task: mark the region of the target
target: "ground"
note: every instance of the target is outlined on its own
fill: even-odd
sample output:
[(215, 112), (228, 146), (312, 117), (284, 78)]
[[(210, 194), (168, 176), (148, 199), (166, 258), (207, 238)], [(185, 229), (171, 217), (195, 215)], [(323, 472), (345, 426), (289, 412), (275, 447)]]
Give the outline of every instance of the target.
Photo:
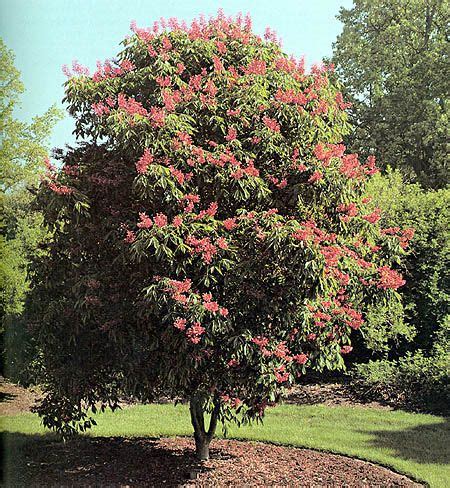
[[(1, 381), (0, 386), (0, 408), (5, 452), (4, 473), (5, 486), (175, 486), (274, 486), (419, 486), (410, 479), (378, 465), (351, 457), (368, 459), (429, 482), (431, 486), (448, 487), (448, 472), (445, 467), (448, 451), (448, 424), (445, 418), (428, 415), (407, 413), (375, 403), (363, 404), (351, 396), (345, 386), (332, 383), (322, 386), (304, 385), (291, 391), (286, 404), (269, 410), (263, 426), (231, 428), (229, 437), (245, 440), (214, 439), (211, 460), (200, 465), (195, 461), (188, 410), (185, 405), (134, 405), (119, 412), (100, 414), (97, 427), (91, 433), (93, 437), (83, 436), (64, 444), (51, 435), (45, 435), (37, 417), (27, 412), (39, 394)], [(319, 451), (341, 452), (347, 456)], [(298, 406), (297, 402), (310, 405)]]
[(302, 449), (272, 445), (263, 443), (228, 440), (216, 440), (211, 451), (211, 460), (200, 464), (195, 461), (192, 438), (165, 438), (159, 439), (114, 437), (116, 438), (95, 438), (63, 444), (54, 440), (27, 442), (20, 446), (11, 446), (16, 460), (14, 472), (8, 473), (6, 477), (7, 486), (72, 486), (105, 486), (112, 487), (171, 486), (196, 487), (219, 486), (285, 486), (408, 487), (421, 486), (406, 477), (374, 464), (343, 456)]
[(0, 377), (0, 416), (11, 415), (23, 412), (28, 412), (39, 397), (38, 390), (26, 389), (7, 381), (2, 377)]

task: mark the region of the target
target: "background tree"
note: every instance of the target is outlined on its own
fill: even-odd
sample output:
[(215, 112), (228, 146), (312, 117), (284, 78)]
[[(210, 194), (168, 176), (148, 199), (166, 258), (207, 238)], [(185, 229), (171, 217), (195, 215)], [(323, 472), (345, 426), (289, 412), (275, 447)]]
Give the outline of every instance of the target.
[(448, 80), (450, 76), (448, 58), (448, 44), (449, 4), (447, 0), (356, 0), (352, 9), (342, 9), (338, 18), (344, 23), (343, 31), (335, 43), (332, 60), (336, 67), (336, 72), (345, 89), (345, 94), (353, 104), (349, 110), (351, 122), (354, 129), (348, 137), (348, 142), (353, 150), (365, 155), (374, 152), (382, 165), (401, 169), (408, 178), (418, 181), (426, 187), (440, 188), (448, 184)]
[[(52, 106), (43, 116), (35, 117), (31, 123), (21, 122), (14, 118), (13, 112), (24, 89), (18, 70), (14, 66), (14, 56), (0, 38), (0, 183), (0, 207), (1, 211), (0, 232), (0, 316), (3, 342), (5, 338), (3, 331), (7, 328), (6, 346), (10, 357), (6, 360), (7, 374), (15, 374), (24, 366), (20, 352), (24, 339), (24, 325), (21, 321), (25, 297), (29, 288), (28, 268), (31, 256), (39, 256), (38, 244), (47, 234), (41, 213), (30, 210), (32, 195), (30, 189), (38, 187), (39, 175), (43, 173), (45, 168), (43, 161), (47, 151), (48, 138), (55, 123), (61, 116), (61, 112)], [(2, 347), (3, 355), (5, 343)]]
[[(198, 457), (205, 460), (217, 422), (261, 420), (266, 405), (275, 401), (284, 387), (311, 368), (321, 371), (344, 366), (342, 356), (351, 351), (350, 332), (363, 326), (365, 311), (375, 302), (398, 309), (397, 289), (405, 282), (393, 268), (407, 244), (408, 233), (380, 229), (380, 210), (363, 196), (366, 179), (377, 171), (373, 157), (361, 163), (355, 154), (346, 154), (341, 141), (348, 128), (341, 97), (329, 81), (326, 68), (316, 67), (306, 74), (302, 63), (284, 55), (270, 30), (264, 40), (252, 33), (250, 18), (230, 19), (220, 14), (214, 20), (195, 20), (190, 27), (173, 19), (155, 24), (153, 29), (134, 29), (115, 61), (99, 65), (93, 75), (76, 63), (66, 86), (66, 100), (76, 121), (76, 133), (88, 142), (59, 155), (59, 170), (48, 161), (48, 177), (37, 198), (54, 237), (36, 275), (36, 287), (31, 302), (35, 308), (35, 335), (43, 350), (45, 397), (39, 409), (45, 424), (65, 434), (92, 426), (89, 409), (116, 407), (122, 393), (148, 402), (160, 393), (189, 401)], [(209, 428), (205, 423), (205, 412), (211, 414)]]

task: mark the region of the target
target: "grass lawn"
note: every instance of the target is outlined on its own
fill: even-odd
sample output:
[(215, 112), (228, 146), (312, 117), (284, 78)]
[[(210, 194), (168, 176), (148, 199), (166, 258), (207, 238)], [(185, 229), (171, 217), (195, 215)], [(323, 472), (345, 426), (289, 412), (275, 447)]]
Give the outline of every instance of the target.
[[(449, 449), (450, 443), (450, 427), (447, 419), (438, 416), (356, 407), (297, 406), (281, 405), (268, 411), (263, 425), (246, 426), (241, 428), (231, 427), (228, 437), (272, 442), (336, 452), (375, 462), (428, 483), (434, 487), (450, 487)], [(88, 435), (99, 436), (123, 436), (127, 437), (191, 435), (192, 431), (187, 407), (182, 405), (143, 405), (130, 407), (114, 413), (108, 412), (96, 415), (98, 426), (94, 427)], [(2, 431), (33, 436), (45, 433), (38, 416), (31, 414), (1, 417)]]

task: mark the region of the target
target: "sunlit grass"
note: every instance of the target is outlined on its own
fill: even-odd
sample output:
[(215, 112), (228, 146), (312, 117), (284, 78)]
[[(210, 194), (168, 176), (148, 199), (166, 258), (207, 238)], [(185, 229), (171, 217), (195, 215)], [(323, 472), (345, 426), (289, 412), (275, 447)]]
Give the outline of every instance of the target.
[[(281, 405), (268, 411), (263, 425), (255, 425), (238, 428), (231, 426), (228, 437), (272, 442), (336, 452), (379, 463), (424, 481), (435, 487), (450, 487), (449, 450), (449, 426), (448, 419), (436, 416), (358, 407), (341, 407)], [(142, 405), (130, 407), (114, 413), (108, 412), (96, 415), (97, 425), (87, 435), (99, 436), (154, 437), (162, 436), (191, 435), (192, 431), (187, 407), (183, 405), (170, 405)], [(38, 417), (31, 413), (1, 418), (2, 431), (34, 435), (45, 434)]]

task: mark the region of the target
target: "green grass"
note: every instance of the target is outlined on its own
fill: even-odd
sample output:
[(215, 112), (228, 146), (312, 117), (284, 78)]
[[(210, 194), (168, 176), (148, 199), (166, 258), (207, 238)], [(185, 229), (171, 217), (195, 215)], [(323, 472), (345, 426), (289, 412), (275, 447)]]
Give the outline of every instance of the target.
[[(264, 441), (311, 448), (345, 454), (378, 463), (428, 483), (434, 487), (450, 487), (449, 450), (449, 420), (438, 416), (356, 407), (297, 406), (281, 405), (268, 411), (263, 425), (246, 426), (241, 428), (231, 427), (227, 437)], [(96, 415), (98, 426), (92, 429), (89, 434), (95, 436), (161, 436), (190, 435), (192, 430), (186, 405), (143, 405), (128, 408), (114, 413), (108, 412)], [(1, 424), (3, 431), (28, 435), (36, 435), (45, 433), (38, 417), (32, 414), (2, 417)]]

